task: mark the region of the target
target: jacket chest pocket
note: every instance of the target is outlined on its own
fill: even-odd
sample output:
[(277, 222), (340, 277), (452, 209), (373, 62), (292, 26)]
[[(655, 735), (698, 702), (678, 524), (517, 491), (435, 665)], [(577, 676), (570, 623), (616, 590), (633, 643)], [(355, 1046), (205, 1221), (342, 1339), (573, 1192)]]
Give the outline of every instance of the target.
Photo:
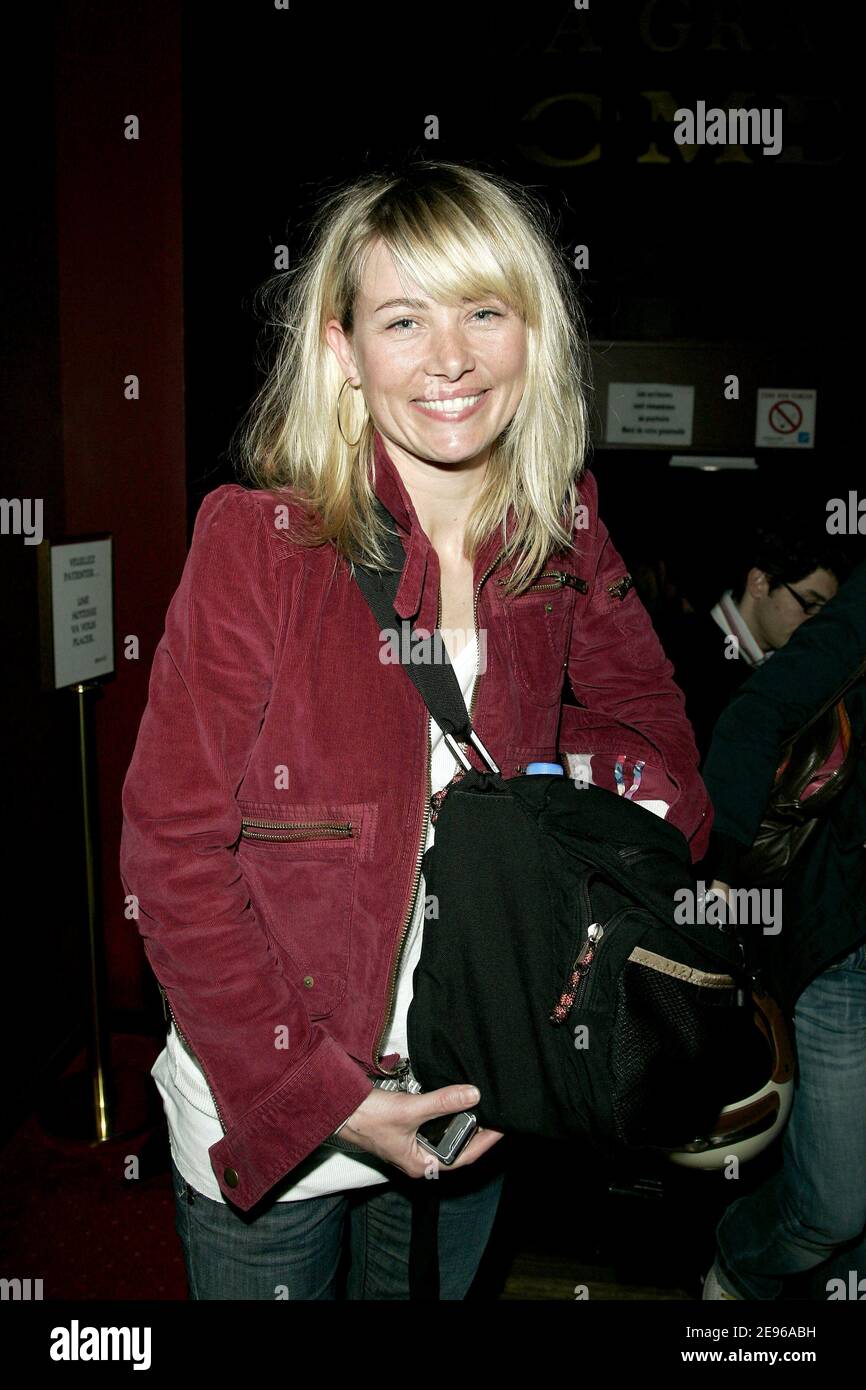
[(573, 577), (551, 567), (543, 572), (529, 589), (520, 594), (503, 598), (513, 666), (522, 687), (533, 702), (544, 705), (552, 704), (560, 699), (564, 682), (576, 596)]
[(333, 1012), (345, 994), (348, 976), (355, 877), (359, 861), (371, 857), (377, 807), (372, 803), (266, 803), (238, 800), (242, 821), (237, 853), (257, 914), (281, 957), (290, 978), (303, 996), (311, 1018), (322, 1018)]

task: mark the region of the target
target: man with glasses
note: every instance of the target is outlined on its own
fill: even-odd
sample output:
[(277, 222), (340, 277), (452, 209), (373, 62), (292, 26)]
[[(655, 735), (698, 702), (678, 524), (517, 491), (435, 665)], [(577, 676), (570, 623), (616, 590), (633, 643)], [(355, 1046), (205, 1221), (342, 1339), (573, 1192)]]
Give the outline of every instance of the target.
[(812, 536), (787, 525), (773, 531), (764, 528), (756, 533), (740, 572), (739, 599), (729, 587), (707, 617), (696, 615), (680, 628), (676, 642), (669, 644), (668, 653), (674, 663), (676, 680), (686, 695), (686, 706), (702, 759), (706, 757), (716, 720), (749, 674), (788, 642), (794, 631), (832, 598), (847, 573), (836, 538), (825, 535)]

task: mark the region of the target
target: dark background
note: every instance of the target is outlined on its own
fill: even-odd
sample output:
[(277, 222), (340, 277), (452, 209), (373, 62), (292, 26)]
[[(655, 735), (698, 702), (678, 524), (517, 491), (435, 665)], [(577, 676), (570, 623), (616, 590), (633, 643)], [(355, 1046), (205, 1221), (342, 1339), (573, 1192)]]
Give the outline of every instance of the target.
[[(664, 556), (697, 606), (714, 602), (755, 519), (797, 505), (820, 526), (829, 500), (860, 486), (859, 247), (857, 148), (862, 127), (847, 55), (860, 51), (849, 8), (823, 3), (674, 0), (591, 2), (588, 14), (561, 0), (508, 9), (479, 3), (428, 6), (236, 3), (214, 6), (165, 0), (75, 0), (4, 14), (3, 120), (5, 191), (2, 328), (4, 496), (43, 497), (47, 537), (111, 531), (116, 545), (117, 668), (95, 706), (102, 830), (102, 893), (111, 1016), (115, 1028), (160, 1032), (162, 1017), (135, 926), (125, 919), (119, 878), (120, 792), (146, 698), (149, 669), (202, 495), (233, 476), (227, 445), (267, 366), (252, 296), (274, 269), (274, 247), (286, 242), (293, 262), (304, 246), (307, 219), (324, 190), (363, 169), (408, 156), (470, 160), (529, 186), (553, 208), (562, 255), (586, 243), (591, 266), (579, 276), (593, 351), (595, 451), (602, 514), (631, 569)], [(7, 1132), (30, 1110), (34, 1096), (80, 1048), (87, 1020), (80, 799), (74, 709), (70, 694), (40, 689), (35, 547), (0, 536), (7, 670), (3, 684), (5, 993), (2, 1028)], [(755, 472), (671, 470), (669, 448), (634, 450), (605, 446), (602, 425), (609, 380), (686, 381), (696, 385), (695, 453), (754, 456)], [(709, 104), (784, 108), (784, 151), (778, 158), (705, 146), (684, 159), (667, 112), (702, 98)], [(757, 387), (817, 388), (816, 448), (804, 452), (753, 449)], [(134, 408), (122, 398), (126, 373), (139, 373), (143, 391)], [(723, 401), (723, 376), (740, 375), (741, 400)], [(140, 141), (121, 138), (126, 113), (141, 116)], [(124, 659), (126, 635), (140, 638), (139, 660)], [(424, 139), (428, 116), (439, 117), (439, 139)]]
[[(287, 13), (229, 7), (206, 26), (184, 6), (184, 171), (187, 427), (190, 490), (195, 497), (232, 475), (226, 444), (257, 383), (254, 290), (273, 269), (274, 246), (286, 243), (293, 264), (303, 250), (307, 218), (324, 187), (406, 154), (477, 161), (535, 190), (556, 214), (559, 243), (569, 266), (577, 243), (589, 246), (589, 270), (577, 272), (594, 351), (596, 452), (602, 514), (630, 563), (664, 553), (701, 605), (716, 601), (747, 518), (798, 503), (823, 518), (827, 499), (856, 485), (851, 436), (854, 365), (842, 338), (858, 226), (850, 211), (854, 118), (844, 77), (848, 28), (830, 7), (799, 3), (688, 3), (684, 0), (592, 4), (584, 14), (562, 1), (521, 7), (509, 23), (499, 6), (443, 6), (413, 33), (406, 6), (379, 6), (363, 20), (346, 7), (325, 34), (320, 11), (296, 5)], [(754, 475), (669, 470), (670, 447), (638, 452), (603, 444), (606, 386), (609, 379), (682, 381), (696, 384), (695, 453), (753, 455), (760, 466)], [(671, 107), (694, 106), (699, 97), (709, 105), (783, 108), (783, 151), (778, 157), (708, 145), (685, 154), (674, 140)], [(757, 387), (817, 387), (816, 448), (802, 452), (753, 448)], [(648, 344), (664, 345), (665, 375), (647, 375)], [(741, 400), (724, 401), (722, 380), (731, 371), (740, 375)], [(439, 117), (439, 140), (424, 139), (424, 120), (431, 112)], [(455, 35), (430, 55), (434, 35)]]

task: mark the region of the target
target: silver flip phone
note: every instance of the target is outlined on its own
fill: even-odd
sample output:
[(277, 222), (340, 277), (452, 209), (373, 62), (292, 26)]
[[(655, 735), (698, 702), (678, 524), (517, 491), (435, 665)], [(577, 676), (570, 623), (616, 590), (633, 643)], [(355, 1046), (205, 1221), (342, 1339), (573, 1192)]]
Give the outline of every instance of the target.
[(470, 1112), (463, 1111), (456, 1114), (438, 1117), (425, 1123), (416, 1133), (417, 1142), (446, 1165), (453, 1163), (478, 1127), (477, 1117)]
[[(438, 1117), (426, 1122), (415, 1134), (419, 1145), (435, 1156), (445, 1165), (453, 1164), (478, 1127), (476, 1115), (465, 1111), (455, 1114)], [(419, 1093), (422, 1089), (411, 1070), (409, 1059), (405, 1058), (398, 1065), (398, 1076), (390, 1078), (377, 1078), (373, 1084), (385, 1090), (404, 1090), (411, 1093)]]

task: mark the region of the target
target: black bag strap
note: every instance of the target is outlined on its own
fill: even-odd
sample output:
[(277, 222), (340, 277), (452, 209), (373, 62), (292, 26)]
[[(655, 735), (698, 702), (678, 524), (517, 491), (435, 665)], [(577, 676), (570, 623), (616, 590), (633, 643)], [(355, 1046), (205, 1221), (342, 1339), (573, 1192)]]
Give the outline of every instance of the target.
[[(458, 762), (468, 771), (472, 766), (457, 741), (472, 742), (495, 772), (500, 771), (473, 730), (460, 686), (443, 641), (433, 635), (411, 643), (412, 623), (397, 616), (394, 605), (406, 558), (394, 519), (378, 498), (373, 498), (376, 509), (387, 528), (386, 549), (391, 569), (383, 572), (355, 563), (355, 578), (382, 632), (395, 629), (399, 632), (401, 664), (418, 689), (429, 712), (443, 731), (445, 739)], [(438, 1301), (440, 1296), (438, 1237), (439, 1197), (438, 1184), (422, 1184), (419, 1190), (417, 1182), (412, 1197), (409, 1273), (410, 1299), (414, 1301)], [(413, 654), (415, 661), (402, 661), (403, 654)], [(438, 660), (433, 661), (435, 641)]]
[(386, 546), (391, 570), (381, 571), (355, 563), (355, 578), (382, 631), (397, 630), (400, 635), (399, 651), (403, 668), (418, 689), (430, 714), (443, 731), (446, 742), (460, 765), (468, 771), (472, 766), (460, 746), (461, 742), (472, 744), (493, 773), (500, 770), (472, 726), (459, 683), (440, 633), (436, 632), (411, 641), (412, 626), (409, 620), (400, 619), (394, 610), (394, 603), (406, 560), (402, 544), (396, 532), (394, 518), (376, 497), (374, 503), (381, 518), (388, 527)]

